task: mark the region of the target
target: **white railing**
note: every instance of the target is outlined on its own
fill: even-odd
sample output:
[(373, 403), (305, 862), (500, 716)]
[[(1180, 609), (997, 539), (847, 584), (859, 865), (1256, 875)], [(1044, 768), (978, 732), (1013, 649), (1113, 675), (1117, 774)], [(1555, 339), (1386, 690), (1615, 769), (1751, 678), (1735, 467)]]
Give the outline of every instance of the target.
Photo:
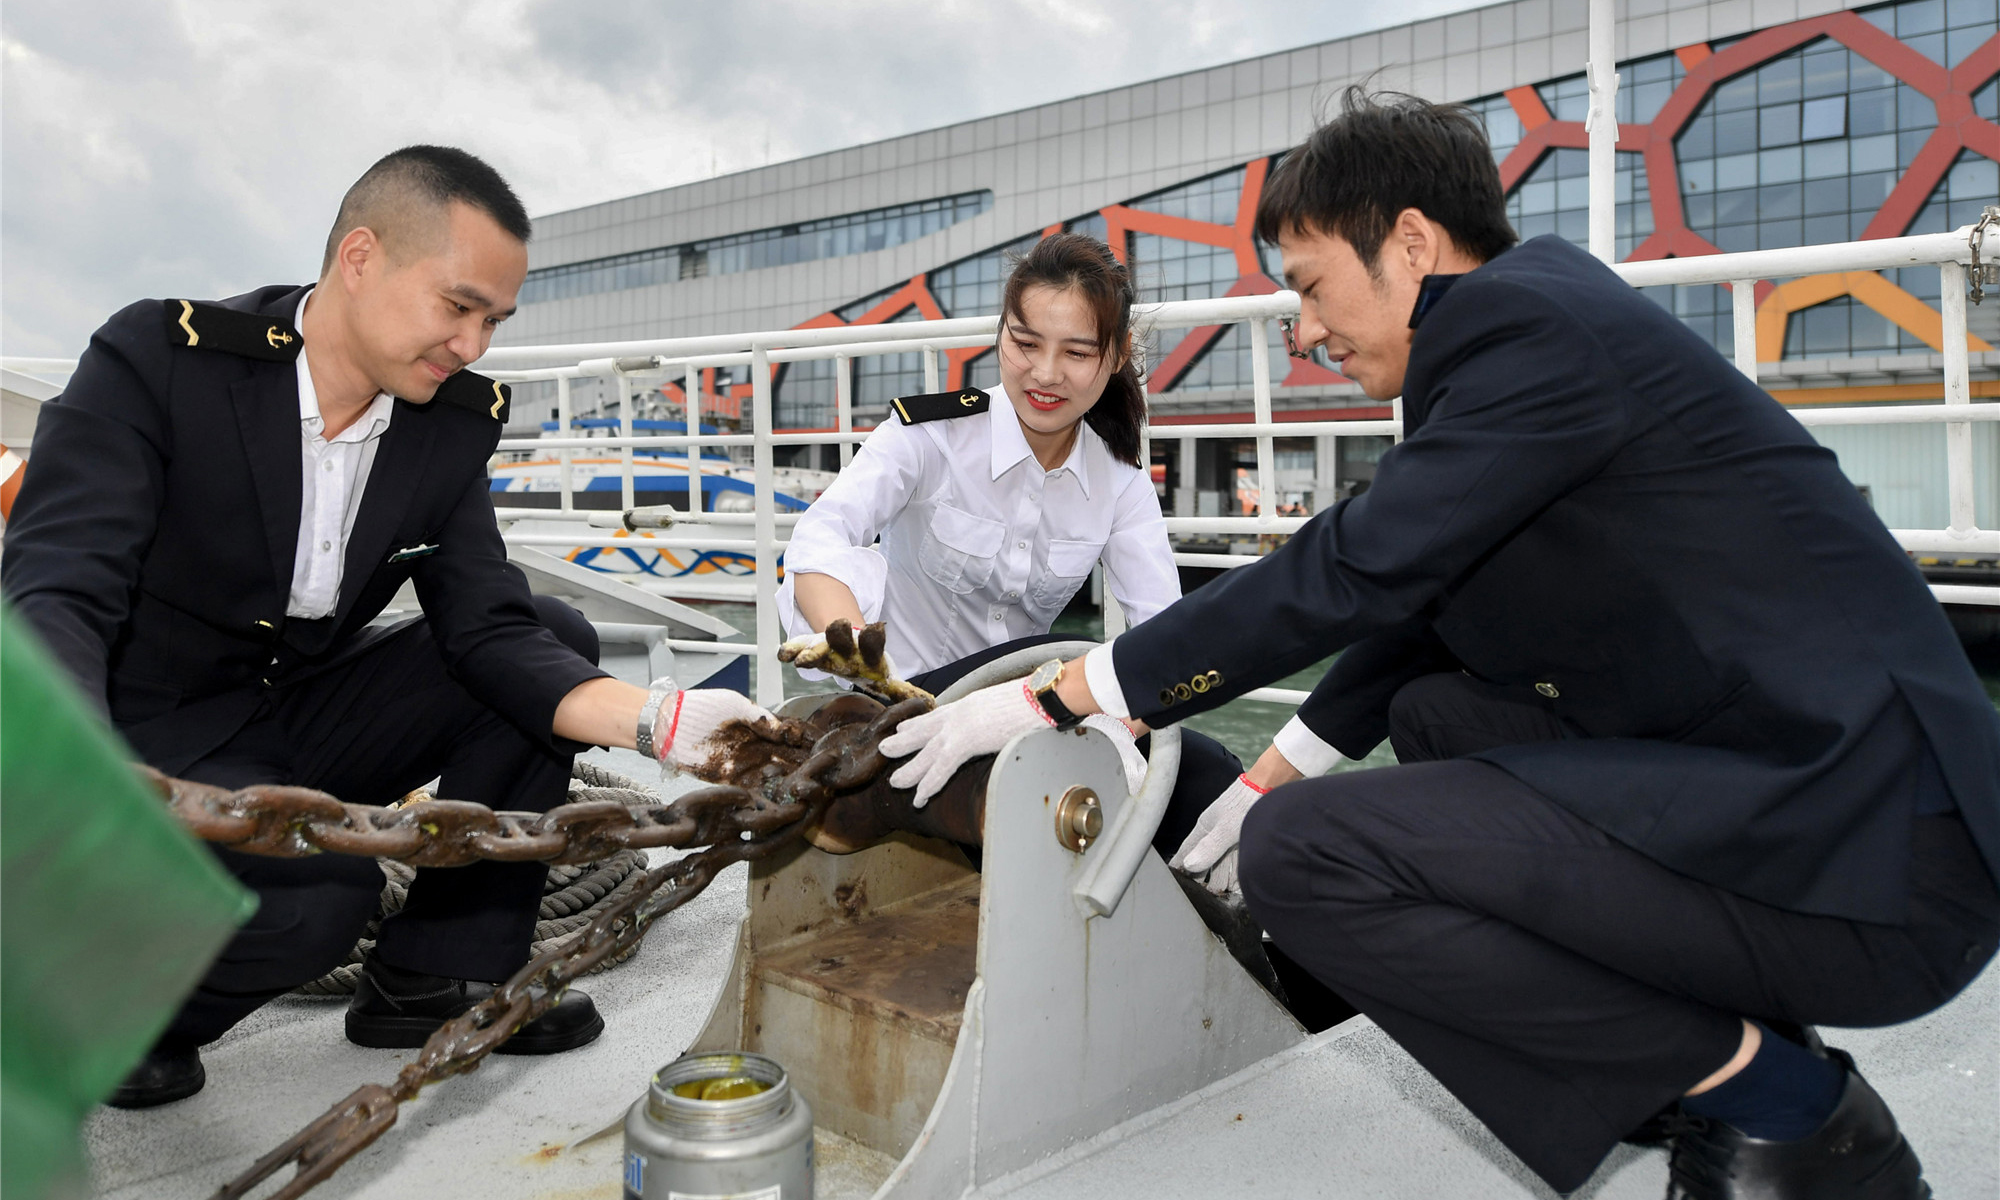
[[(555, 451), (562, 461), (558, 509), (497, 508), (502, 522), (556, 520), (583, 526), (576, 532), (506, 532), (509, 544), (558, 548), (638, 548), (618, 513), (577, 509), (569, 461), (576, 449), (619, 453), (623, 510), (634, 508), (634, 450), (686, 450), (690, 510), (644, 531), (652, 546), (731, 550), (753, 556), (756, 640), (735, 652), (756, 653), (755, 694), (761, 704), (782, 700), (782, 674), (773, 652), (780, 638), (775, 601), (778, 559), (788, 543), (778, 534), (798, 517), (776, 512), (774, 450), (780, 446), (838, 444), (843, 465), (867, 432), (854, 430), (853, 362), (862, 357), (916, 352), (921, 356), (926, 390), (939, 390), (943, 352), (992, 344), (998, 319), (979, 318), (587, 344), (493, 348), (477, 368), (504, 381), (556, 381), (559, 429), (571, 428), (570, 386), (578, 378), (606, 379), (617, 392), (621, 425), (617, 437), (504, 438), (497, 449)], [(1965, 337), (1968, 229), (1952, 233), (1616, 265), (1615, 269), (1632, 285), (1731, 284), (1737, 366), (1755, 380), (1754, 281), (1825, 272), (1933, 265), (1941, 274), (1944, 356), (1943, 403), (1792, 410), (1805, 425), (1939, 423), (1946, 427), (1947, 528), (1891, 531), (1905, 550), (1926, 553), (2000, 555), (2000, 531), (1977, 528), (1971, 425), (2000, 419), (2000, 404), (1972, 404)], [(1272, 408), (1272, 323), (1298, 314), (1295, 293), (1141, 305), (1133, 313), (1141, 331), (1244, 322), (1252, 349), (1252, 421), (1148, 426), (1147, 439), (1256, 439), (1256, 513), (1229, 517), (1173, 516), (1166, 521), (1170, 534), (1259, 536), (1291, 534), (1306, 520), (1276, 514), (1275, 437), (1400, 436), (1400, 419), (1279, 422)], [(835, 431), (786, 433), (773, 427), (771, 377), (773, 364), (830, 359), (836, 364)], [(701, 433), (700, 373), (710, 367), (749, 366), (753, 407), (749, 433)], [(752, 455), (754, 500), (752, 513), (702, 512), (701, 450), (748, 446)], [(686, 380), (686, 434), (640, 435), (635, 432), (631, 383), (645, 379)], [(1932, 588), (1942, 602), (2000, 605), (2000, 588), (1941, 585)], [(1250, 555), (1180, 552), (1174, 558), (1184, 565), (1233, 568), (1257, 561)], [(8, 367), (60, 374), (67, 362), (8, 359)], [(1297, 704), (1305, 692), (1262, 688), (1248, 698)], [(1107, 634), (1120, 626), (1115, 605), (1106, 601)]]
[[(777, 530), (797, 517), (775, 513), (771, 453), (778, 446), (858, 443), (867, 435), (853, 431), (852, 363), (861, 357), (912, 352), (922, 355), (926, 390), (937, 390), (944, 351), (992, 344), (995, 317), (562, 346), (512, 347), (489, 352), (479, 369), (508, 380), (607, 378), (618, 392), (624, 437), (506, 439), (499, 449), (623, 451), (624, 497), (630, 507), (632, 449), (686, 449), (691, 489), (697, 489), (702, 447), (752, 447), (755, 494), (754, 514), (703, 514), (693, 506), (668, 529), (646, 531), (656, 545), (741, 551), (754, 557), (758, 660), (756, 692), (761, 702), (778, 699), (783, 679), (770, 650), (778, 641), (776, 557), (786, 547)], [(1942, 529), (1892, 531), (1906, 550), (1931, 553), (2000, 554), (2000, 532), (1976, 527), (1970, 424), (2000, 419), (2000, 405), (1971, 405), (1965, 342), (1964, 263), (1969, 256), (1966, 230), (1953, 233), (1619, 265), (1615, 269), (1633, 285), (1731, 283), (1737, 330), (1737, 365), (1755, 379), (1754, 281), (1830, 271), (1933, 265), (1941, 271), (1945, 339), (1944, 403), (1793, 410), (1803, 424), (1943, 423), (1946, 427), (1950, 524)], [(1148, 427), (1147, 439), (1256, 439), (1257, 510), (1251, 515), (1224, 517), (1173, 516), (1166, 521), (1170, 534), (1259, 536), (1290, 534), (1306, 520), (1276, 514), (1275, 437), (1400, 436), (1400, 420), (1279, 422), (1272, 408), (1272, 323), (1297, 315), (1296, 294), (1278, 294), (1143, 306), (1134, 311), (1139, 328), (1164, 329), (1240, 322), (1248, 326), (1252, 366), (1252, 421)], [(631, 431), (630, 382), (644, 378), (696, 379), (705, 367), (750, 365), (753, 388), (751, 433), (636, 436)], [(771, 425), (770, 365), (829, 358), (836, 363), (836, 431), (786, 434)], [(559, 510), (500, 509), (501, 517), (573, 520), (594, 528), (617, 527), (621, 515), (576, 511), (566, 478)], [(629, 536), (509, 533), (515, 545), (633, 547)], [(1934, 587), (1942, 601), (2000, 605), (2000, 588)], [(1185, 566), (1238, 567), (1257, 560), (1250, 555), (1180, 552), (1174, 558)], [(1263, 688), (1251, 698), (1297, 703), (1305, 692)], [(690, 386), (689, 430), (698, 428), (699, 386)], [(1108, 633), (1116, 629), (1115, 606), (1107, 603)]]

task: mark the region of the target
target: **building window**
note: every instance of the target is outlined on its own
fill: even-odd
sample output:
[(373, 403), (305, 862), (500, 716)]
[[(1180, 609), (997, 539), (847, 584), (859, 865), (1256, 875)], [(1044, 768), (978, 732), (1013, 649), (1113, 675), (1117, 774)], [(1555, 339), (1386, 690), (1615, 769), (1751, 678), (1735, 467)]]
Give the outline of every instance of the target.
[(981, 214), (992, 207), (992, 192), (980, 191), (634, 253), (529, 271), (520, 294), (520, 303), (529, 304), (684, 280), (870, 252), (904, 244)]
[[(1588, 151), (1560, 147), (1549, 152), (1521, 180), (1507, 200), (1507, 217), (1523, 240), (1555, 232), (1581, 247), (1588, 247)], [(1622, 260), (1654, 230), (1650, 188), (1641, 153), (1616, 153), (1615, 188), (1616, 255)]]

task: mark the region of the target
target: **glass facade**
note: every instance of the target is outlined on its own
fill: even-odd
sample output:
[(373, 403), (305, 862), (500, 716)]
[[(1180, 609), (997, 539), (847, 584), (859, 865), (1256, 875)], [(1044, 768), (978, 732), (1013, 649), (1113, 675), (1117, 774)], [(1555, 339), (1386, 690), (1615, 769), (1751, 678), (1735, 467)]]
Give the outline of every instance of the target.
[(524, 304), (824, 259), (879, 250), (907, 243), (985, 212), (992, 206), (992, 193), (984, 190), (970, 193), (583, 262), (529, 271), (519, 299)]
[[(2000, 0), (1904, 0), (1773, 27), (1751, 35), (1621, 63), (1616, 108), (1622, 136), (1615, 177), (1616, 254), (1624, 259), (1774, 248), (1955, 229), (2000, 199), (2000, 168), (1968, 122), (1939, 127), (1939, 106), (2000, 122), (2000, 53), (1984, 68), (1974, 55), (2000, 27)], [(1064, 224), (1070, 231), (1114, 240), (1113, 249), (1130, 266), (1140, 302), (1176, 301), (1267, 290), (1282, 278), (1277, 252), (1235, 224), (1247, 196), (1253, 204), (1273, 160), (1259, 160), (1079, 215)], [(1577, 74), (1470, 102), (1484, 122), (1506, 188), (1508, 217), (1524, 239), (1553, 234), (1584, 245), (1588, 227), (1587, 86)], [(1759, 347), (1761, 356), (1793, 359), (1929, 352), (1938, 334), (1907, 301), (1938, 307), (1938, 272), (1915, 268), (1882, 272), (1879, 280), (1765, 281), (1758, 295), (1784, 318), (1781, 342)], [(844, 322), (996, 313), (1010, 257), (1034, 244), (1038, 230), (834, 310)], [(1142, 332), (1141, 354), (1156, 393), (1248, 389), (1253, 375), (1248, 331), (1233, 327)], [(684, 256), (672, 266), (613, 259), (585, 266), (623, 279), (728, 270), (854, 251), (825, 223), (662, 252)], [(1646, 293), (1727, 356), (1735, 350), (1728, 288), (1652, 287)], [(779, 380), (779, 424), (808, 427), (832, 424), (832, 365), (795, 364)], [(865, 410), (924, 387), (918, 354), (856, 360), (856, 404)], [(1281, 386), (1337, 383), (1322, 355), (1311, 366), (1288, 360), (1273, 329), (1272, 378)], [(989, 351), (944, 360), (941, 387), (997, 383), (995, 356)], [(2000, 343), (2000, 310), (1989, 304), (1972, 315), (1972, 333)], [(979, 194), (935, 203), (983, 210), (991, 202)], [(1910, 49), (1950, 72), (1944, 76), (1910, 58)], [(882, 214), (839, 219), (851, 231)], [(931, 221), (964, 219), (956, 207)], [(697, 248), (707, 257), (699, 268), (687, 262)]]

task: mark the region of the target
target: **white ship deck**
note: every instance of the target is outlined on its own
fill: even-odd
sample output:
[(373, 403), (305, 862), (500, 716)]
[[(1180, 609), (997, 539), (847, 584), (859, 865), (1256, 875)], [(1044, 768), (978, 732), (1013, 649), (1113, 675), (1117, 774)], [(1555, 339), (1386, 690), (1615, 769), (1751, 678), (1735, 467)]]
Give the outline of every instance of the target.
[[(1553, 1196), (1410, 1058), (1365, 1018), (1356, 1018), (1278, 1056), (988, 1187), (985, 1194), (1043, 1198), (1085, 1196), (1542, 1197)], [(614, 1135), (575, 1145), (619, 1117), (657, 1067), (677, 1056), (701, 1028), (728, 966), (736, 919), (743, 910), (745, 869), (739, 866), (658, 926), (632, 961), (584, 983), (607, 1017), (608, 1032), (593, 1046), (551, 1058), (491, 1058), (475, 1073), (434, 1086), (404, 1110), (397, 1126), (313, 1193), (331, 1200), (477, 1196), (491, 1200), (617, 1200), (621, 1138)], [(266, 1007), (206, 1051), (209, 1086), (190, 1100), (143, 1113), (100, 1109), (85, 1127), (94, 1187), (107, 1200), (198, 1200), (360, 1084), (388, 1081), (412, 1053), (363, 1049), (344, 1041), (341, 1002), (287, 999)], [(2000, 1196), (2000, 975), (1990, 970), (1953, 1004), (1921, 1021), (1885, 1030), (1828, 1031), (1828, 1041), (1851, 1051), (1900, 1117), (1940, 1198)], [(1596, 1200), (1651, 1200), (1665, 1193), (1665, 1154), (1622, 1146), (1578, 1195)], [(891, 1166), (885, 1157), (849, 1145), (821, 1144), (818, 1195), (844, 1199), (866, 1197)], [(645, 768), (635, 754), (599, 755), (635, 776)]]

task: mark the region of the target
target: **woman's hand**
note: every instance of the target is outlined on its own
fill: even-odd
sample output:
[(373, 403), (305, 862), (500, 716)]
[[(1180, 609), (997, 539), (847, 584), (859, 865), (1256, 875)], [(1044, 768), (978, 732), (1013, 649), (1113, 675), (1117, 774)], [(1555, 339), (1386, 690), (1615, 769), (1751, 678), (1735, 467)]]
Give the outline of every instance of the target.
[(901, 680), (886, 650), (886, 624), (881, 622), (868, 625), (856, 636), (850, 623), (844, 618), (832, 621), (823, 633), (792, 639), (778, 647), (778, 658), (799, 668), (817, 670), (849, 680), (893, 702), (914, 698), (933, 699), (929, 694)]

